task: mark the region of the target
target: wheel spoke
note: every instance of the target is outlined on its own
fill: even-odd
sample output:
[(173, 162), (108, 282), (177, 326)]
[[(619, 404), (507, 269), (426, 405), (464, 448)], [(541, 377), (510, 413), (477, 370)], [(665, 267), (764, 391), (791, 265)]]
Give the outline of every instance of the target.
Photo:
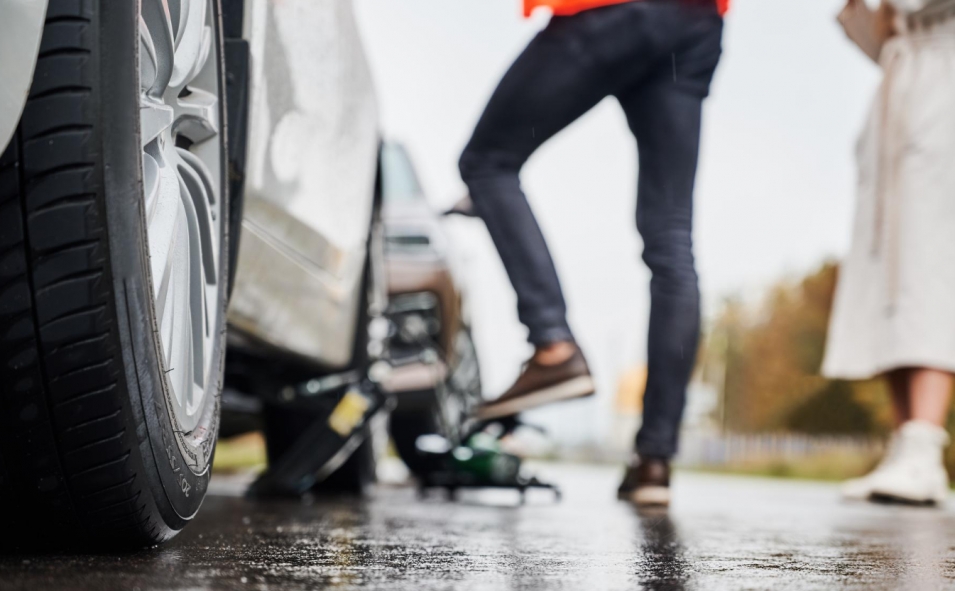
[(176, 325), (176, 306), (175, 289), (170, 289), (170, 285), (174, 280), (171, 267), (162, 278), (162, 286), (159, 296), (156, 301), (157, 319), (160, 329), (164, 365), (169, 372), (175, 367), (173, 363), (175, 337), (174, 332)]
[(187, 257), (183, 250), (188, 249), (188, 238), (185, 227), (184, 212), (179, 208), (173, 217), (174, 222), (171, 228), (169, 246), (164, 266), (160, 270), (158, 275), (154, 275), (154, 281), (159, 281), (159, 292), (156, 298), (157, 319), (160, 326), (165, 356), (170, 369), (183, 365), (178, 360), (181, 343), (182, 318), (188, 311), (188, 301), (184, 301), (182, 295), (184, 281), (182, 265), (174, 263)]
[[(192, 377), (196, 372), (194, 350), (195, 344), (194, 340), (190, 338), (184, 341), (186, 345), (183, 356), (184, 362), (183, 371), (181, 377), (181, 388), (182, 398), (180, 401), (188, 412), (194, 405), (194, 386), (192, 382)], [(188, 312), (189, 316), (190, 323), (195, 312), (190, 308)]]
[[(182, 285), (187, 285), (188, 277), (186, 269), (179, 267), (176, 271), (176, 280), (183, 282), (175, 292), (176, 307), (177, 311), (174, 317), (174, 338), (172, 345), (175, 355), (170, 368), (171, 380), (175, 385), (174, 390), (178, 403), (184, 408), (192, 373), (192, 356), (191, 352), (192, 342), (188, 330), (191, 324), (189, 300), (187, 290), (181, 289)], [(186, 242), (183, 250), (188, 250), (188, 242)]]
[(144, 148), (159, 137), (164, 131), (168, 130), (172, 127), (174, 118), (174, 109), (157, 100), (147, 96), (141, 102), (140, 111), (142, 146)]
[(160, 167), (155, 157), (148, 152), (144, 152), (143, 157), (143, 170), (145, 204), (147, 223), (151, 219), (157, 202), (159, 198), (160, 186)]
[(192, 81), (202, 69), (210, 54), (212, 35), (211, 29), (206, 23), (206, 14), (207, 4), (206, 0), (186, 0), (183, 4), (181, 12), (179, 34), (176, 39), (175, 50), (175, 63), (170, 85), (174, 89), (180, 89)]
[[(183, 180), (181, 189), (182, 205), (187, 223), (188, 239), (188, 270), (187, 278), (190, 316), (191, 348), (194, 371), (197, 375), (193, 375), (191, 379), (196, 383), (201, 384), (204, 380), (202, 375), (204, 371), (204, 343), (205, 339), (204, 322), (204, 289), (202, 255), (203, 248), (201, 241), (198, 216), (194, 205), (194, 201), (189, 194), (189, 189)], [(189, 168), (180, 166), (181, 171)]]
[(161, 317), (173, 277), (173, 267), (177, 264), (181, 264), (182, 255), (177, 256), (177, 250), (182, 248), (183, 237), (186, 221), (180, 193), (180, 183), (174, 169), (167, 163), (161, 163), (159, 169), (159, 176), (157, 196), (152, 209), (152, 214), (147, 220), (150, 266), (157, 306), (157, 312)]
[(213, 93), (196, 89), (192, 89), (189, 94), (178, 98), (175, 110), (175, 121), (173, 125), (173, 130), (175, 134), (185, 137), (193, 143), (200, 143), (217, 135), (219, 130), (219, 106), (217, 97)]
[(216, 44), (210, 0), (141, 0), (140, 37), (140, 115), (143, 168), (144, 205), (147, 223), (147, 241), (154, 302), (167, 384), (173, 395), (168, 399), (179, 430), (185, 433), (194, 430), (207, 405), (210, 388), (206, 386), (221, 324), (223, 288), (220, 284), (222, 224), (221, 174), (224, 166), (220, 130), (220, 58)]
[(182, 4), (183, 0), (165, 0), (167, 5), (170, 18), (170, 24), (173, 34), (173, 39), (178, 39), (179, 33), (181, 29), (182, 25), (181, 21), (182, 17)]
[(142, 0), (142, 11), (141, 20), (146, 26), (140, 27), (141, 39), (144, 34), (147, 39), (141, 42), (150, 48), (148, 56), (152, 59), (152, 70), (156, 73), (153, 82), (149, 87), (146, 94), (155, 97), (162, 96), (169, 84), (174, 69), (175, 55), (174, 34), (169, 7), (167, 0)]
[(217, 220), (216, 211), (216, 198), (212, 174), (202, 160), (193, 153), (179, 148), (178, 153), (184, 163), (191, 167), (198, 175), (201, 179), (206, 196), (208, 200), (208, 205), (213, 207), (210, 210), (211, 220)]
[(141, 15), (139, 19), (140, 43), (140, 65), (141, 71), (140, 78), (141, 92), (146, 93), (155, 85), (159, 69), (155, 45), (153, 41), (152, 36), (144, 19)]
[(201, 266), (204, 270), (204, 276), (207, 283), (213, 284), (217, 281), (215, 251), (213, 238), (214, 220), (211, 211), (211, 203), (212, 185), (204, 165), (197, 158), (187, 151), (179, 149), (182, 162), (178, 168), (185, 192), (184, 198), (188, 198), (196, 214), (196, 225), (197, 233), (201, 247)]

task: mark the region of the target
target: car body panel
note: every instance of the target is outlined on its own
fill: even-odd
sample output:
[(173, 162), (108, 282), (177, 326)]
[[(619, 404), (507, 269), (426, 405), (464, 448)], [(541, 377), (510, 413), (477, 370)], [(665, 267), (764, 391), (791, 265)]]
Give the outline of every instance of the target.
[[(390, 301), (387, 315), (396, 325), (396, 336), (392, 338), (392, 353), (398, 362), (394, 371), (383, 386), (392, 393), (413, 392), (433, 388), (437, 382), (445, 380), (449, 372), (448, 365), (454, 366), (456, 362), (455, 340), (459, 332), (467, 327), (461, 278), (457, 274), (451, 241), (444, 226), (444, 222), (430, 206), (416, 177), (413, 166), (405, 150), (399, 144), (386, 144), (382, 151), (382, 163), (387, 281)], [(436, 363), (403, 363), (401, 358), (414, 358), (425, 346), (404, 341), (400, 324), (407, 313), (437, 321), (437, 328), (429, 338), (432, 346), (442, 351), (441, 360)]]
[(0, 0), (0, 70), (3, 74), (3, 82), (0, 86), (0, 152), (6, 147), (12, 137), (20, 118), (33, 78), (47, 7), (47, 0)]
[(389, 293), (389, 298), (394, 299), (406, 294), (427, 293), (433, 294), (437, 299), (438, 315), (443, 329), (437, 342), (447, 351), (453, 350), (454, 331), (463, 323), (462, 310), (462, 293), (446, 260), (430, 260), (424, 257), (418, 260), (406, 255), (399, 255), (389, 252), (386, 259), (386, 264)]
[(243, 36), (249, 41), (252, 65), (244, 218), (236, 279), (229, 316), (230, 325), (264, 343), (331, 368), (341, 367), (351, 361), (375, 191), (379, 140), (375, 97), (350, 0), (246, 0)]
[(350, 360), (357, 313), (357, 298), (360, 288), (363, 257), (351, 266), (352, 277), (335, 276), (313, 261), (317, 258), (337, 256), (336, 250), (316, 234), (301, 229), (296, 218), (284, 219), (291, 226), (301, 230), (303, 243), (309, 238), (316, 246), (313, 257), (307, 258), (256, 222), (266, 215), (258, 210), (267, 209), (271, 214), (276, 212), (264, 202), (252, 200), (247, 204), (239, 252), (239, 268), (229, 316), (231, 328), (248, 334), (261, 342), (330, 367), (342, 366)]
[[(379, 135), (375, 95), (350, 0), (244, 0), (241, 32), (248, 43), (251, 64), (249, 105), (242, 233), (229, 317), (231, 330), (281, 351), (330, 369), (343, 368), (352, 359), (377, 179)], [(47, 0), (0, 0), (0, 69), (4, 79), (0, 89), (0, 146), (5, 147), (17, 127), (32, 80), (47, 10)]]

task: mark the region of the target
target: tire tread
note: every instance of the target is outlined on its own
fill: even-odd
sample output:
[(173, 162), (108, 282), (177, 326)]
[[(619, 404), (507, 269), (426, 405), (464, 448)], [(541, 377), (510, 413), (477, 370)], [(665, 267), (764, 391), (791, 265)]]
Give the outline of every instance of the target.
[(99, 134), (95, 107), (99, 83), (96, 8), (94, 0), (50, 0), (34, 80), (16, 137), (0, 155), (0, 501), (15, 509), (0, 516), (0, 527), (24, 546), (44, 545), (44, 538), (57, 537), (55, 544), (96, 543), (139, 545), (158, 542), (169, 533), (142, 501), (145, 483), (129, 461), (138, 450), (136, 436), (127, 428), (123, 414), (125, 389), (118, 382), (124, 370), (111, 287)]

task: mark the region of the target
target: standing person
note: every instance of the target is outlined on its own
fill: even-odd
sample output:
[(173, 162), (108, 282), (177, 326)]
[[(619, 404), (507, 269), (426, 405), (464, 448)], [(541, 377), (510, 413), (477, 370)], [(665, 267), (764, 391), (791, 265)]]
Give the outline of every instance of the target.
[(520, 184), (519, 172), (531, 153), (609, 95), (618, 98), (639, 148), (639, 179), (636, 223), (644, 242), (643, 259), (652, 271), (647, 383), (643, 424), (636, 441), (639, 456), (629, 465), (618, 496), (638, 504), (667, 504), (669, 500), (669, 463), (676, 450), (687, 385), (694, 363), (700, 328), (699, 294), (691, 240), (694, 183), (698, 157), (702, 105), (721, 54), (722, 18), (729, 0), (524, 0), (527, 14), (540, 5), (550, 7), (555, 15), (511, 66), (492, 96), (460, 160), (460, 170), (478, 215), (484, 220), (517, 294), (519, 318), (529, 329), (529, 340), (536, 350), (513, 385), (500, 398), (478, 409), (477, 418), (488, 419), (512, 415), (547, 403), (592, 395), (595, 387), (586, 362), (567, 323), (565, 303), (553, 261)]
[[(844, 484), (843, 496), (856, 499), (878, 498), (919, 503), (941, 503), (948, 495), (948, 478), (943, 465), (943, 450), (950, 440), (944, 426), (948, 416), (955, 369), (955, 149), (955, 0), (883, 0), (875, 27), (884, 44), (873, 53), (885, 73), (859, 146), (859, 184), (852, 247), (841, 268), (823, 371), (828, 377), (850, 379), (885, 378), (890, 386), (897, 428), (882, 462), (871, 474)], [(859, 0), (850, 0), (846, 10), (866, 10)]]

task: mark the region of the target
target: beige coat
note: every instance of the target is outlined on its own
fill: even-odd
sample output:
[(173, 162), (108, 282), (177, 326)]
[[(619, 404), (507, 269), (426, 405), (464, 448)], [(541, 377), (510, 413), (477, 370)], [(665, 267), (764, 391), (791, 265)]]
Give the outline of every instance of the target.
[(851, 248), (841, 267), (823, 372), (833, 378), (864, 379), (901, 367), (931, 367), (955, 372), (955, 17), (923, 29), (908, 31), (888, 41), (879, 58), (885, 75), (858, 147), (859, 176), (856, 214)]

